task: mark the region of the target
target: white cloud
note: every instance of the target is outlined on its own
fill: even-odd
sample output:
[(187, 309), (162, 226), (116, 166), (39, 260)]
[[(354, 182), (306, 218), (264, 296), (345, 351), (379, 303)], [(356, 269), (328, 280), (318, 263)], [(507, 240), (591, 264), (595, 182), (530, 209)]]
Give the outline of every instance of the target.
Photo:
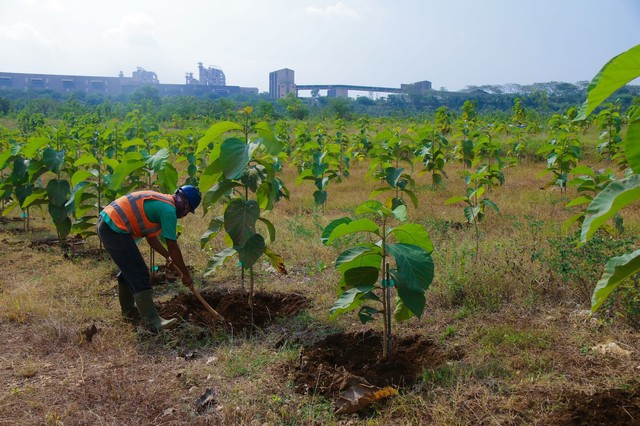
[(152, 18), (145, 14), (141, 13), (129, 15), (123, 17), (118, 26), (108, 29), (103, 35), (103, 39), (107, 42), (127, 45), (148, 46), (153, 46), (157, 45), (156, 36), (156, 25)]
[(9, 25), (0, 25), (0, 40), (3, 40), (13, 42), (30, 42), (42, 45), (46, 45), (49, 44), (47, 39), (35, 28), (29, 24), (25, 23), (16, 23)]
[(358, 18), (359, 16), (358, 11), (344, 4), (344, 3), (340, 1), (335, 4), (326, 6), (321, 8), (319, 7), (314, 7), (310, 6), (306, 8), (305, 13), (312, 15), (316, 15), (326, 17), (335, 17), (333, 16), (341, 17)]
[(56, 0), (24, 0), (24, 2), (28, 7), (48, 10), (51, 11), (60, 11), (64, 10), (64, 8), (60, 1)]

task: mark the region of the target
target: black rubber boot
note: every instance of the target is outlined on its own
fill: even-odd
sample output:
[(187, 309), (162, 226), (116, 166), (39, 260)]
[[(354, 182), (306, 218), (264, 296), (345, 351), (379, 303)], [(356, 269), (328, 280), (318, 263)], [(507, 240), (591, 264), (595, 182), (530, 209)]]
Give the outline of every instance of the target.
[(122, 315), (125, 321), (134, 323), (139, 321), (140, 317), (136, 308), (134, 296), (132, 292), (122, 276), (119, 272), (117, 276), (118, 284), (118, 297), (121, 309)]

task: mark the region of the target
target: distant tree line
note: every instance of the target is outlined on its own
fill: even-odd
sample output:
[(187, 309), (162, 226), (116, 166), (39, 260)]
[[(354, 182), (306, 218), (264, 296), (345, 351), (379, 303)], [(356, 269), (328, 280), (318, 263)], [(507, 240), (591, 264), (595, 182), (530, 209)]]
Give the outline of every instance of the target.
[[(409, 117), (433, 114), (439, 107), (445, 107), (455, 112), (460, 110), (464, 103), (469, 100), (476, 101), (478, 112), (485, 114), (510, 114), (515, 100), (520, 99), (524, 107), (543, 117), (564, 111), (569, 107), (580, 105), (585, 99), (587, 82), (576, 83), (550, 82), (528, 85), (509, 84), (501, 85), (469, 86), (458, 92), (450, 92), (445, 89), (428, 91), (424, 93), (393, 94), (377, 99), (363, 96), (355, 99), (321, 97), (317, 91), (307, 98), (291, 96), (273, 101), (266, 92), (258, 95), (241, 94), (224, 97), (209, 96), (197, 98), (189, 96), (161, 97), (158, 90), (152, 86), (143, 86), (131, 95), (112, 98), (103, 95), (78, 92), (66, 95), (49, 91), (36, 91), (24, 92), (0, 90), (0, 116), (16, 117), (20, 114), (40, 114), (46, 118), (61, 118), (68, 114), (94, 113), (98, 118), (123, 116), (134, 109), (155, 114), (161, 121), (196, 119), (222, 120), (232, 118), (237, 110), (245, 106), (252, 106), (256, 115), (265, 119), (309, 119), (331, 117), (352, 120), (365, 115), (375, 117)], [(616, 92), (611, 99), (619, 104), (622, 109), (628, 108), (640, 95), (640, 86), (627, 85)]]

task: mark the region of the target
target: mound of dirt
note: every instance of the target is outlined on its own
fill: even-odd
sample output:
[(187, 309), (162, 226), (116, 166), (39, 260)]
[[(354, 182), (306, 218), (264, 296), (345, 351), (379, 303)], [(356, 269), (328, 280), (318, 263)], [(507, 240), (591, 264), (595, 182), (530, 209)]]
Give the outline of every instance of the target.
[(575, 426), (598, 425), (638, 425), (640, 421), (640, 386), (636, 385), (633, 389), (624, 390), (620, 389), (611, 389), (592, 395), (588, 395), (583, 393), (567, 395), (560, 400), (567, 403), (568, 407), (549, 416), (544, 423), (550, 425), (571, 425)]
[[(201, 293), (202, 297), (206, 300), (209, 305), (225, 318), (226, 322), (225, 327), (229, 327), (234, 330), (251, 330), (264, 327), (278, 318), (283, 318), (295, 316), (299, 312), (309, 306), (309, 299), (299, 294), (293, 293), (259, 292), (253, 296), (253, 305), (249, 305), (247, 293), (240, 291), (210, 290)], [(210, 316), (208, 312), (194, 295), (187, 293), (175, 297), (169, 301), (158, 306), (161, 317), (169, 318), (179, 317), (197, 324), (206, 326), (210, 326)]]
[(348, 374), (361, 377), (375, 386), (405, 386), (416, 382), (421, 376), (424, 368), (435, 368), (450, 359), (461, 359), (461, 354), (449, 354), (423, 335), (416, 335), (394, 339), (392, 353), (386, 362), (382, 361), (382, 334), (371, 331), (360, 333), (341, 333), (330, 335), (313, 346), (303, 347), (299, 364), (294, 370), (294, 380), (297, 393), (316, 393), (332, 397), (341, 390), (343, 378)]

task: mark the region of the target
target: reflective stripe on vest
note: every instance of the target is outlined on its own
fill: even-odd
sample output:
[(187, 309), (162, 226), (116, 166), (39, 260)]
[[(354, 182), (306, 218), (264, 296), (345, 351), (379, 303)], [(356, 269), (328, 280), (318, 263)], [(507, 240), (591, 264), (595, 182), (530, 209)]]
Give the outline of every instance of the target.
[(152, 237), (161, 233), (161, 224), (150, 221), (144, 212), (143, 205), (145, 200), (155, 200), (165, 202), (175, 207), (174, 199), (170, 196), (152, 191), (137, 191), (119, 198), (108, 205), (104, 210), (118, 228), (128, 232), (137, 237)]

